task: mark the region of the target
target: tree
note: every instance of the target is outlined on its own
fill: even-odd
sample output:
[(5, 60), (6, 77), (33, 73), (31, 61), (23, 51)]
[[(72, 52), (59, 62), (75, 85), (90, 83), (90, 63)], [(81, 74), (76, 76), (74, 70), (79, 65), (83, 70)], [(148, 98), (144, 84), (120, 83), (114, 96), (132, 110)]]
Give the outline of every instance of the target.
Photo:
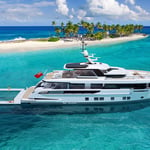
[(61, 23), (61, 27), (63, 28), (64, 27), (64, 23), (62, 21)]
[(138, 25), (139, 32), (141, 32), (143, 28), (143, 25)]
[(52, 21), (52, 26), (55, 26), (56, 24), (56, 22), (54, 21)]
[(97, 22), (96, 26), (98, 30), (99, 29), (103, 29), (103, 28), (100, 22)]
[(57, 36), (59, 36), (61, 32), (61, 29), (58, 27), (56, 27), (55, 30)]
[(89, 34), (93, 34), (94, 30), (94, 24), (92, 22), (91, 24), (87, 24), (87, 28), (86, 26), (87, 29)]
[(78, 24), (74, 24), (73, 27), (73, 34), (75, 35), (79, 32), (79, 28)]
[(65, 23), (61, 22), (61, 31), (64, 35), (64, 24)]

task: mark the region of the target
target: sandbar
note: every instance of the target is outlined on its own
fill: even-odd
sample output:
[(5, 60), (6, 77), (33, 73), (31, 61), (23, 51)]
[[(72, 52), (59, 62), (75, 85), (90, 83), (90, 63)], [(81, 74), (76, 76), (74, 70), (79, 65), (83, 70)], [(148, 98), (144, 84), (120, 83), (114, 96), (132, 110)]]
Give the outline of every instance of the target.
[[(12, 42), (0, 42), (0, 53), (7, 53), (20, 52), (24, 52), (40, 50), (47, 50), (60, 48), (75, 47), (79, 47), (81, 45), (81, 41), (77, 40), (64, 40), (62, 39), (56, 42), (51, 42), (35, 40), (35, 39), (33, 40), (18, 41)], [(131, 41), (138, 40), (148, 37), (148, 35), (142, 34), (131, 34), (133, 35), (123, 37), (111, 38), (107, 38), (100, 40), (95, 40), (89, 41), (91, 40), (85, 41), (88, 45), (93, 45), (108, 44), (112, 44), (116, 43), (125, 42)]]

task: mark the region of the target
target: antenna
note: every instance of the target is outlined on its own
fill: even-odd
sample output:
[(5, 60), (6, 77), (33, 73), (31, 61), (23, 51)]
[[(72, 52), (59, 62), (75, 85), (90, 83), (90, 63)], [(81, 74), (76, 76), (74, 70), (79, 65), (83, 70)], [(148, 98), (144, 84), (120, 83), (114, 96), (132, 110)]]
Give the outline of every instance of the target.
[(86, 51), (86, 45), (87, 45), (84, 40), (85, 39), (81, 38), (81, 45), (82, 43), (81, 48), (83, 53), (84, 51), (85, 49)]
[(81, 38), (81, 45), (82, 43), (81, 48), (82, 52), (81, 52), (83, 55), (88, 61), (88, 63), (93, 64), (95, 64), (94, 60), (95, 61), (97, 61), (98, 57), (94, 57), (94, 55), (93, 53), (90, 57), (87, 50), (86, 49), (86, 45), (87, 45), (84, 40), (85, 39)]

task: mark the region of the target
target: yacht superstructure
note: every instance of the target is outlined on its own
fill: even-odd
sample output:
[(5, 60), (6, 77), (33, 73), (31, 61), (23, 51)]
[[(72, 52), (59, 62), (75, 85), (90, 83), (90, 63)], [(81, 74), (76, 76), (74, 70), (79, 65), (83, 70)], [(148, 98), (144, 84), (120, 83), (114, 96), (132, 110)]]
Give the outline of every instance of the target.
[(51, 72), (46, 74), (44, 78), (35, 86), (33, 86), (25, 90), (23, 88), (18, 95), (17, 99), (7, 103), (11, 104), (15, 103), (21, 104), (25, 103), (30, 104), (39, 104), (60, 105), (64, 105), (68, 104), (70, 105), (79, 104), (83, 105), (88, 104), (105, 104), (128, 103), (133, 103), (146, 101), (150, 100), (150, 72), (146, 71), (129, 70), (119, 67), (114, 67), (104, 63), (98, 62), (97, 61), (98, 58), (94, 58), (94, 55), (89, 55), (85, 47), (86, 45), (84, 41), (82, 41), (82, 53), (85, 58), (88, 62), (73, 63), (69, 63), (64, 65), (64, 70), (60, 70)]

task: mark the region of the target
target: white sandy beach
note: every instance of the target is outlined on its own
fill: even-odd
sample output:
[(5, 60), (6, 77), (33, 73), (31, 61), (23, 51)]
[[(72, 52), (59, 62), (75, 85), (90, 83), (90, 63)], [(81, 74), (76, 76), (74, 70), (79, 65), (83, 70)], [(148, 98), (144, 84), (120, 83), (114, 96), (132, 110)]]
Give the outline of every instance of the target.
[[(27, 41), (9, 42), (1, 42), (0, 45), (0, 53), (15, 52), (23, 52), (39, 50), (54, 49), (58, 48), (73, 47), (79, 47), (81, 43), (81, 42), (76, 40), (70, 41), (65, 41), (61, 40), (57, 42), (47, 42), (37, 41), (27, 40)], [(87, 44), (90, 45), (106, 44), (110, 44), (124, 42), (136, 40), (142, 39), (148, 37), (142, 34), (134, 34), (132, 35), (127, 37), (109, 38), (104, 39), (100, 40), (92, 41), (86, 41)]]

